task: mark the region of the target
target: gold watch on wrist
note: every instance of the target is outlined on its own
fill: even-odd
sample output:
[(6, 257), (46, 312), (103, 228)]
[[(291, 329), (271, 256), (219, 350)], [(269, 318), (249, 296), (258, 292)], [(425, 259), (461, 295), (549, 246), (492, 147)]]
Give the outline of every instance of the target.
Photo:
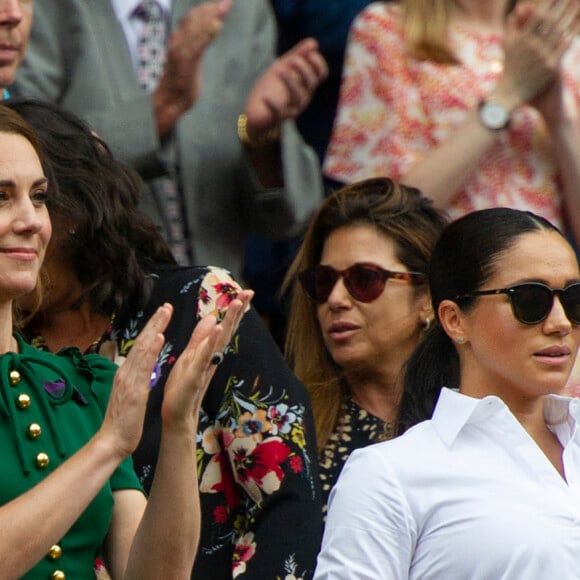
[(264, 136), (258, 139), (252, 139), (247, 132), (247, 118), (245, 114), (239, 114), (237, 122), (237, 131), (240, 142), (244, 145), (251, 148), (259, 148), (279, 141), (281, 134), (280, 126), (278, 125), (269, 130)]

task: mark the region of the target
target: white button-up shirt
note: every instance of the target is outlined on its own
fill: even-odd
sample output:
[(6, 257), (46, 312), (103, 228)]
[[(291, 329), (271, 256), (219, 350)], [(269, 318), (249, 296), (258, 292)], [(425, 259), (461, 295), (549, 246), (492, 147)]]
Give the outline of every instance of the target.
[(563, 458), (566, 482), (502, 401), (494, 396), (477, 399), (443, 388), (432, 419), (416, 426), (399, 438), (355, 451), (347, 462), (330, 498), (330, 510), (314, 580), (343, 579), (500, 580), (580, 580), (580, 436), (577, 425), (580, 400), (552, 395), (545, 398), (544, 409), (546, 422), (564, 447)]

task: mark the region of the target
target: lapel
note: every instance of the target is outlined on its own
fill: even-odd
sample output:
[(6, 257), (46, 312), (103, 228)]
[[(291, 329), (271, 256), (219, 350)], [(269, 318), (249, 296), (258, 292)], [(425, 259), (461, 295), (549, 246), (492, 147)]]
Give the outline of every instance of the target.
[(102, 56), (108, 74), (111, 78), (109, 84), (112, 90), (117, 91), (120, 98), (124, 99), (141, 90), (132, 63), (130, 53), (128, 49), (123, 31), (117, 19), (113, 8), (110, 2), (98, 0), (91, 3), (95, 14), (95, 19), (103, 28), (102, 37), (97, 39), (97, 45), (96, 49)]

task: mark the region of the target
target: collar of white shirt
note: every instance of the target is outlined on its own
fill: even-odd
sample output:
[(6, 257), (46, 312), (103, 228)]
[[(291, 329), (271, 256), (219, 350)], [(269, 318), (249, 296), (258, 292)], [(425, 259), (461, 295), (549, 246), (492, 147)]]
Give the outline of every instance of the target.
[[(450, 447), (464, 426), (486, 421), (493, 415), (500, 413), (511, 413), (505, 403), (498, 396), (489, 396), (479, 399), (468, 396), (451, 389), (442, 388), (432, 419), (433, 426), (444, 443)], [(557, 434), (564, 447), (572, 439), (577, 437), (580, 442), (580, 433), (577, 427), (580, 416), (580, 399), (557, 395), (547, 395), (544, 399), (544, 416), (547, 424), (551, 430)]]
[[(117, 17), (120, 22), (129, 22), (134, 12), (142, 0), (110, 0)], [(156, 0), (161, 7), (164, 14), (169, 14), (171, 9), (171, 0)]]

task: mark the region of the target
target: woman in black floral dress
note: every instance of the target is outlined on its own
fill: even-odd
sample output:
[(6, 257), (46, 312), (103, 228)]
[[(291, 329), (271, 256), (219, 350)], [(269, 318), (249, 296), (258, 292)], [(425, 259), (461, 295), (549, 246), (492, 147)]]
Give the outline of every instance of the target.
[(286, 348), (287, 356), (295, 372), (309, 390), (315, 419), (325, 514), (330, 493), (347, 458), (354, 449), (395, 436), (402, 390), (401, 369), (433, 318), (428, 292), (426, 274), (432, 249), (447, 220), (417, 189), (397, 184), (386, 178), (374, 178), (344, 187), (328, 197), (311, 222), (302, 246), (288, 274), (286, 286), (294, 285)]
[[(131, 170), (113, 159), (105, 144), (77, 118), (52, 105), (18, 99), (10, 104), (37, 130), (44, 144), (59, 189), (51, 198), (50, 212), (56, 235), (47, 255), (47, 290), (40, 313), (24, 329), (29, 340), (37, 347), (52, 351), (74, 345), (84, 352), (97, 352), (121, 365), (148, 316), (163, 302), (171, 302), (175, 310), (152, 381), (143, 437), (134, 457), (135, 469), (146, 491), (150, 488), (160, 441), (160, 406), (167, 375), (200, 318), (211, 312), (221, 318), (240, 287), (225, 270), (211, 266), (185, 268), (176, 266), (156, 228), (137, 209), (140, 180)], [(320, 490), (312, 415), (306, 390), (290, 370), (260, 318), (252, 308), (244, 316), (209, 387), (199, 419), (197, 462), (202, 511), (202, 533), (193, 576), (199, 579), (304, 579), (312, 577), (322, 529)]]

